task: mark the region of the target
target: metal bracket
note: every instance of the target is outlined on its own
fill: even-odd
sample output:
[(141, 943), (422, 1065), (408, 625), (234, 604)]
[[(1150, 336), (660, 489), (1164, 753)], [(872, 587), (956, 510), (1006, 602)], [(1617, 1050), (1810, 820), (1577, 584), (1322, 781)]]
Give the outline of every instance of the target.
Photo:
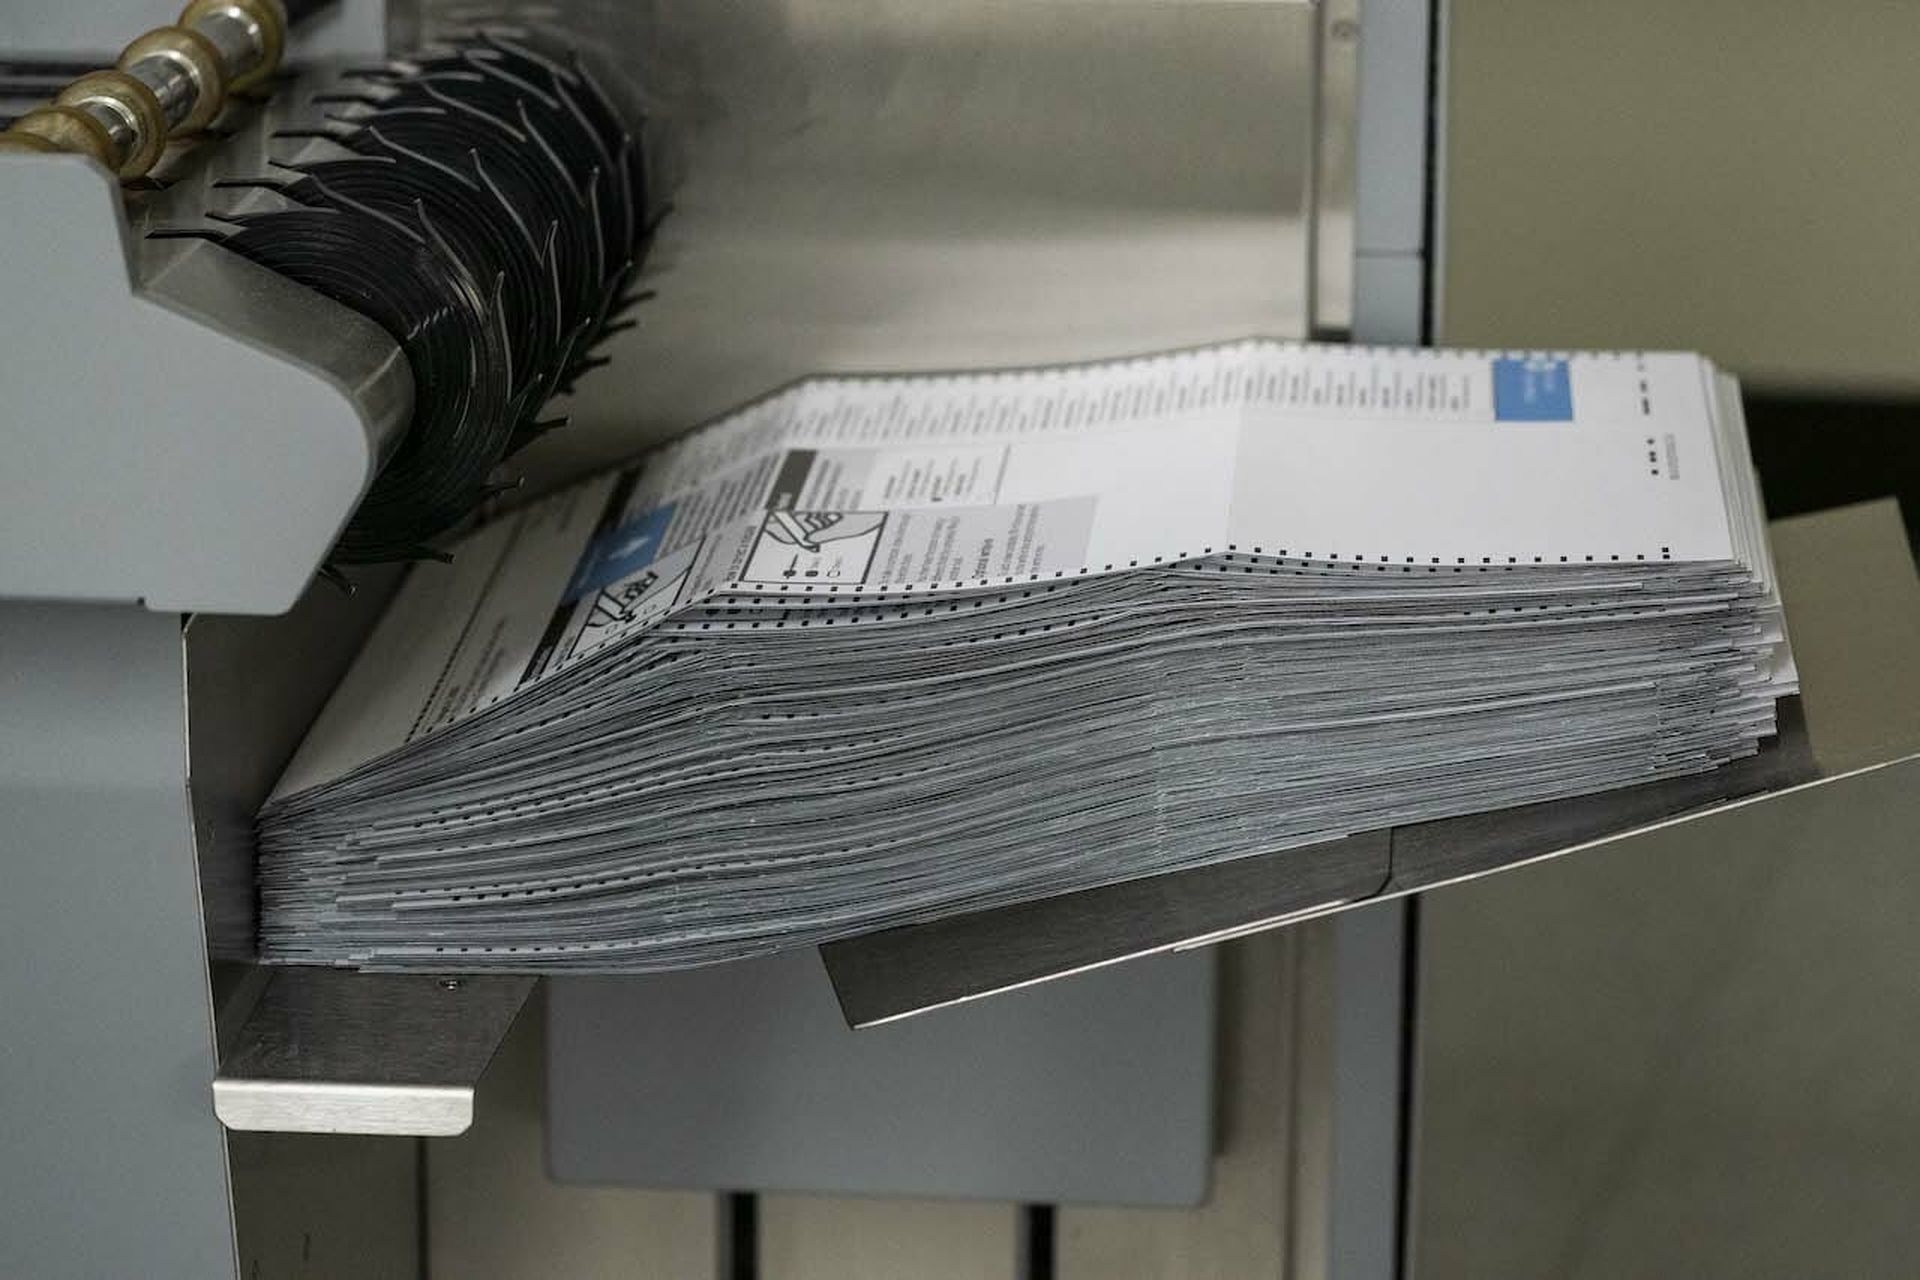
[(530, 977), (391, 975), (292, 967), (272, 970), (256, 1004), (222, 1051), (221, 1071), (212, 1086), (215, 1114), (229, 1130), (453, 1137), (472, 1125), (475, 1087), (538, 980)]

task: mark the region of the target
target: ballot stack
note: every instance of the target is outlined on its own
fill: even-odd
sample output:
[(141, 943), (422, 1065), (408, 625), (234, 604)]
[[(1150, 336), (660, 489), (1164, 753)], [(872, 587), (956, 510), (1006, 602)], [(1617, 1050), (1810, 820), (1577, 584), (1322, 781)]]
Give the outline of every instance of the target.
[(267, 960), (390, 969), (642, 971), (709, 963), (1251, 855), (1295, 851), (1354, 833), (1707, 772), (1761, 749), (1795, 680), (1735, 383), (1697, 355), (1387, 350), (1253, 341), (1098, 364), (960, 375), (815, 379), (772, 395), (636, 461), (522, 505), (450, 544), (451, 564), (417, 564), (259, 817), (261, 950)]

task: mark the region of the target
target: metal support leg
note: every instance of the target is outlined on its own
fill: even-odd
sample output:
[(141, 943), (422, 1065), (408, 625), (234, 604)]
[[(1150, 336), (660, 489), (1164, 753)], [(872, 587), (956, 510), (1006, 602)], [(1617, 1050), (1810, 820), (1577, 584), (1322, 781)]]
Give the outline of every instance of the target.
[(8, 1020), (0, 1053), (0, 1275), (36, 1278), (134, 1276), (211, 1280), (236, 1274), (225, 1141), (211, 1104), (215, 1046), (188, 799), (180, 618), (136, 608), (0, 604), (0, 1007)]

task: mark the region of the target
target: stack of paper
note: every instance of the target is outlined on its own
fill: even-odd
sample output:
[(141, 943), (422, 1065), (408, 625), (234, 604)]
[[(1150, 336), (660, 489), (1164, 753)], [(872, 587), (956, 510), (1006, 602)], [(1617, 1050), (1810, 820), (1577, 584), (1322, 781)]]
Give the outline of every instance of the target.
[(610, 474), (510, 512), (457, 544), (453, 565), (417, 567), (261, 814), (262, 948), (270, 959), (379, 967), (645, 969), (707, 962), (1396, 825), (1695, 773), (1755, 752), (1794, 682), (1734, 383), (1698, 357), (1674, 354), (1514, 355), (1251, 343), (1093, 366), (964, 376), (821, 380), (797, 385)]

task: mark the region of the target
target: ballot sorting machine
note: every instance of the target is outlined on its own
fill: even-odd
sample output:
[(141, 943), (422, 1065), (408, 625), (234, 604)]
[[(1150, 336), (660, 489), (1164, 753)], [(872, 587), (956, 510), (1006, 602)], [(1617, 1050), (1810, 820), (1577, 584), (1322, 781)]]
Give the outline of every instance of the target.
[[(314, 99), (341, 110), (448, 33), (527, 16), (438, 5), (196, 0), (169, 26), (137, 0), (105, 5), (18, 4), (0, 22), (10, 130), (0, 141), (0, 812), (8, 886), (0, 898), (0, 999), (15, 1027), (0, 1057), (7, 1144), (0, 1163), (0, 1269), (13, 1274), (235, 1275), (227, 1131), (447, 1136), (470, 1124), (476, 1083), (538, 981), (534, 976), (376, 975), (256, 964), (251, 817), (404, 570), (341, 569), (340, 538), (415, 418), (417, 367), (381, 324), (223, 244), (314, 156)], [(581, 342), (521, 376), (513, 426), (568, 425), (498, 445), (462, 483), (459, 510), (553, 487), (809, 372), (954, 368), (1088, 358), (1266, 333), (1416, 344), (1429, 339), (1437, 299), (1435, 104), (1444, 16), (1423, 3), (994, 3), (956, 13), (932, 0), (569, 3), (538, 9), (627, 86), (609, 89), (645, 146), (628, 228), (646, 250), (589, 309)], [(1351, 908), (1320, 1000), (1315, 1142), (1301, 1148), (1318, 1272), (1392, 1275), (1400, 1255), (1405, 1079), (1412, 1066), (1401, 897), (1512, 865), (1766, 805), (1789, 825), (1884, 769), (1920, 784), (1920, 747), (1894, 725), (1866, 751), (1831, 755), (1795, 700), (1778, 743), (1752, 760), (1696, 779), (1399, 830), (846, 939), (820, 949), (839, 1009), (853, 1026), (876, 1024), (1155, 954), (1177, 957), (1155, 989), (1190, 1016), (1190, 1044), (1126, 1087), (1190, 1100), (1184, 1151), (1204, 1159), (1214, 943)], [(1193, 1165), (1108, 1193), (1087, 1179), (1097, 1145), (1049, 1184), (1014, 1186), (988, 1162), (927, 1190), (1029, 1198), (1193, 1199)], [(712, 1005), (774, 999), (781, 978), (653, 1004), (660, 1035)], [(1034, 1077), (1041, 1103), (1109, 1124), (1127, 1101)], [(859, 1150), (842, 1185), (887, 1190)], [(1147, 1037), (1146, 1024), (1108, 1016), (1098, 1035)], [(992, 1000), (966, 1034), (995, 1036)], [(626, 979), (595, 980), (611, 1010)], [(1124, 981), (1086, 999), (1125, 1004)], [(1810, 699), (1830, 681), (1803, 668)]]

